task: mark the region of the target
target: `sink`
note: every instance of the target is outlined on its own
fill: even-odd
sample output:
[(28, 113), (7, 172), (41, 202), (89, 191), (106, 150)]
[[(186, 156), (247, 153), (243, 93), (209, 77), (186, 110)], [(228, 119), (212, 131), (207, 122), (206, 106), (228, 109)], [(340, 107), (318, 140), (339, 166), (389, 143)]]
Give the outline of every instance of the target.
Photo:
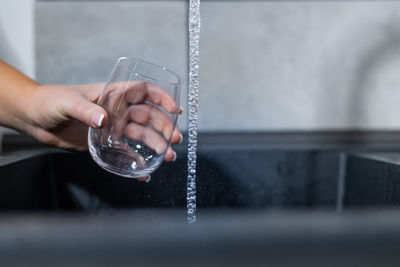
[(186, 144), (175, 146), (178, 156), (175, 163), (164, 163), (153, 175), (149, 183), (116, 176), (98, 167), (87, 153), (75, 153), (48, 148), (21, 137), (6, 137), (0, 159), (0, 257), (7, 266), (26, 266), (35, 263), (39, 266), (110, 266), (117, 263), (128, 265), (181, 265), (206, 266), (213, 265), (292, 266), (300, 264), (307, 266), (397, 266), (400, 241), (400, 150), (399, 133), (339, 133), (327, 133), (201, 134), (198, 158), (197, 181), (198, 222), (188, 225), (185, 219), (186, 191)]
[[(204, 209), (322, 209), (334, 211), (354, 207), (395, 206), (400, 202), (391, 188), (400, 188), (400, 179), (397, 178), (398, 164), (378, 161), (363, 155), (368, 152), (377, 151), (377, 147), (352, 145), (343, 147), (336, 145), (302, 143), (292, 144), (286, 139), (284, 145), (263, 144), (259, 139), (254, 143), (242, 143), (233, 140), (230, 144), (218, 144), (218, 138), (214, 136), (199, 147), (197, 178), (197, 199), (199, 213)], [(53, 150), (0, 166), (0, 174), (3, 186), (0, 187), (0, 206), (3, 210), (28, 211), (88, 211), (92, 212), (111, 209), (126, 210), (141, 208), (183, 208), (186, 204), (186, 148), (184, 144), (175, 147), (178, 155), (176, 162), (163, 164), (152, 176), (151, 182), (145, 183), (132, 179), (119, 177), (105, 171), (95, 164), (88, 153), (74, 153), (57, 150)], [(396, 146), (391, 146), (392, 152), (400, 151)]]
[[(3, 209), (40, 210), (78, 210), (93, 211), (112, 208), (118, 209), (176, 207), (184, 207), (186, 203), (186, 158), (185, 151), (179, 149), (177, 161), (173, 163), (165, 163), (152, 176), (151, 182), (147, 183), (139, 182), (135, 179), (124, 178), (108, 173), (97, 166), (87, 153), (50, 153), (23, 160), (1, 168), (0, 175), (3, 179), (3, 185), (0, 189), (0, 205)], [(199, 211), (202, 207), (211, 208), (258, 208), (299, 207), (310, 208), (315, 207), (336, 208), (339, 153), (318, 151), (264, 150), (232, 149), (228, 151), (203, 150), (198, 154), (198, 199)]]

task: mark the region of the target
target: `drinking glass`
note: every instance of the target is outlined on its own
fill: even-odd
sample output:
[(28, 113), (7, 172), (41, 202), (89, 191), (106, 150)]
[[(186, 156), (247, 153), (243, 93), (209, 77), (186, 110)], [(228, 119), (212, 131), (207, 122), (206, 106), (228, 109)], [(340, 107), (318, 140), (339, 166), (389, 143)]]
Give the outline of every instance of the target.
[(145, 177), (154, 171), (160, 166), (171, 143), (172, 135), (175, 129), (180, 105), (180, 97), (181, 83), (178, 75), (164, 67), (142, 60), (124, 57), (119, 59), (114, 68), (97, 103), (106, 110), (108, 117), (102, 129), (89, 128), (88, 140), (90, 153), (96, 163), (106, 170), (118, 175), (131, 178)]

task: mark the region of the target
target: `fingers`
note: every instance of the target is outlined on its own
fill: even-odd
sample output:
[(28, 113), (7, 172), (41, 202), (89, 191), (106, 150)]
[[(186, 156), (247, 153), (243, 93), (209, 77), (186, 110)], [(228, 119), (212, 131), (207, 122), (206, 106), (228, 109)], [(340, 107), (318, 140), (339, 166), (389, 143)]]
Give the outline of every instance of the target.
[(176, 126), (173, 133), (171, 140), (171, 143), (174, 144), (178, 144), (182, 143), (183, 139), (183, 137), (178, 128), (178, 126)]
[(105, 123), (107, 119), (107, 112), (101, 107), (97, 105), (92, 103), (84, 98), (74, 95), (74, 98), (65, 101), (65, 109), (68, 115), (84, 123), (90, 127), (95, 128), (101, 128)]
[(157, 131), (163, 135), (165, 139), (169, 140), (172, 136), (174, 127), (174, 124), (170, 118), (162, 111), (152, 106), (144, 104), (132, 106), (128, 109), (129, 114), (129, 120), (140, 124), (144, 126), (149, 124)]
[(149, 182), (151, 181), (151, 177), (149, 174), (148, 176), (139, 178), (137, 178), (139, 181), (148, 183)]
[(133, 140), (141, 142), (145, 144), (152, 149), (159, 155), (164, 153), (168, 147), (168, 142), (160, 135), (157, 132), (150, 128), (134, 123), (129, 123), (125, 128), (123, 132), (124, 135), (129, 138)]
[(176, 152), (174, 151), (173, 150), (171, 147), (169, 147), (165, 156), (164, 161), (169, 162), (174, 162), (176, 160), (177, 156)]
[(183, 110), (177, 103), (171, 94), (156, 84), (136, 81), (127, 81), (107, 85), (107, 102), (103, 103), (114, 114), (121, 119), (114, 124), (116, 136), (124, 135), (130, 139), (144, 143), (150, 148), (156, 151), (157, 155), (165, 153), (164, 161), (170, 162), (176, 160), (176, 154), (169, 145), (169, 140), (174, 144), (181, 143), (183, 138), (178, 128), (174, 127), (174, 123), (166, 112), (173, 114), (182, 114)]
[(139, 104), (148, 101), (153, 104), (161, 107), (169, 113), (173, 114), (179, 112), (177, 103), (172, 95), (164, 89), (155, 84), (135, 81), (136, 82), (130, 82), (127, 88), (117, 87), (122, 89), (115, 89), (120, 91), (120, 93), (124, 95), (125, 100), (127, 104)]
[[(164, 159), (167, 161), (174, 161), (176, 158), (176, 154), (173, 150), (169, 145), (168, 141), (164, 138), (158, 133), (152, 129), (136, 123), (130, 122), (123, 131), (124, 135), (129, 138), (136, 141), (142, 142), (148, 146), (152, 149), (156, 151), (157, 154), (163, 154), (168, 147), (168, 149)], [(179, 141), (176, 143), (181, 142), (181, 134), (178, 134)]]
[(130, 106), (124, 115), (116, 123), (115, 129), (117, 133), (121, 134), (128, 123), (132, 122), (148, 127), (149, 125), (156, 131), (160, 134), (164, 136), (165, 139), (169, 141), (171, 138), (171, 142), (175, 144), (181, 142), (182, 137), (177, 127), (174, 128), (174, 123), (167, 114), (157, 108), (150, 105), (144, 104)]
[(148, 100), (152, 103), (156, 105), (160, 106), (165, 110), (170, 113), (174, 113), (178, 112), (178, 106), (174, 99), (167, 91), (156, 85), (151, 83), (145, 83), (145, 87), (147, 91), (148, 95)]
[[(164, 161), (169, 162), (174, 162), (176, 160), (177, 156), (176, 152), (175, 152), (170, 148), (169, 148), (164, 159)], [(151, 181), (151, 176), (149, 175), (145, 177), (136, 178), (141, 182), (145, 182), (147, 183)]]

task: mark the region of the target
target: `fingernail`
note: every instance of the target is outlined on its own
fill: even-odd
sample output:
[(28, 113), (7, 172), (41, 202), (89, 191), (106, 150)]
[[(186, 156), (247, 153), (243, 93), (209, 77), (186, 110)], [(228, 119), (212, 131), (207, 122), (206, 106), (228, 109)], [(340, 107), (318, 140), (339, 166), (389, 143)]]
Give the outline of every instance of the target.
[(180, 115), (183, 114), (183, 107), (180, 107), (179, 112)]
[(145, 181), (147, 183), (149, 183), (151, 180), (151, 176), (149, 174), (148, 177)]
[(101, 127), (102, 125), (103, 120), (105, 116), (104, 115), (103, 113), (96, 113), (93, 118), (92, 121), (97, 127)]
[(178, 144), (181, 144), (183, 141), (183, 136), (181, 132), (180, 134), (180, 138)]
[(174, 157), (172, 161), (173, 162), (175, 162), (177, 158), (177, 155), (175, 151), (174, 152)]

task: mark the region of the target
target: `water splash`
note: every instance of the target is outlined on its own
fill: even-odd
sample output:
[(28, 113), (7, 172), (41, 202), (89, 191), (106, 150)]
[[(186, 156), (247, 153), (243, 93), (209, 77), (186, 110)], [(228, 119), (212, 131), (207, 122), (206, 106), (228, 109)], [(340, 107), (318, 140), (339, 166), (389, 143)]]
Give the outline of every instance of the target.
[(198, 117), (198, 105), (199, 101), (198, 97), (199, 81), (199, 51), (200, 29), (200, 0), (190, 0), (189, 5), (189, 74), (188, 109), (189, 115), (188, 122), (188, 166), (187, 189), (187, 219), (190, 224), (196, 221), (196, 172), (197, 150), (197, 143), (198, 135), (197, 131)]

